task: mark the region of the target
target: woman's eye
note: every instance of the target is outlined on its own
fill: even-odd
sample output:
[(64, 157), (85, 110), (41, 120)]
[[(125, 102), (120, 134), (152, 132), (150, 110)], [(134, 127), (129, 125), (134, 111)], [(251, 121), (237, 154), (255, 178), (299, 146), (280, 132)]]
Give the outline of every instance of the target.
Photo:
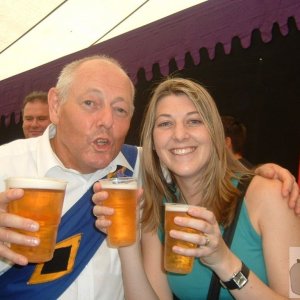
[(192, 119), (188, 121), (188, 124), (193, 125), (203, 124), (202, 123), (202, 121), (198, 119)]
[(169, 121), (162, 121), (164, 122), (159, 122), (157, 125), (157, 127), (167, 127), (171, 126), (171, 122)]

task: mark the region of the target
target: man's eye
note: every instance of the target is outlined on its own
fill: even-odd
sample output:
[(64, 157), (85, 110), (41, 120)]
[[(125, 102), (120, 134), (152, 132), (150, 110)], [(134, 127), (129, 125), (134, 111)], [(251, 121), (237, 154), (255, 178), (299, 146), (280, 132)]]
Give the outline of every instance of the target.
[(93, 104), (93, 101), (89, 100), (85, 100), (84, 103), (85, 105), (90, 106)]
[(128, 110), (125, 109), (121, 107), (114, 107), (114, 111), (120, 116), (127, 116), (129, 114)]

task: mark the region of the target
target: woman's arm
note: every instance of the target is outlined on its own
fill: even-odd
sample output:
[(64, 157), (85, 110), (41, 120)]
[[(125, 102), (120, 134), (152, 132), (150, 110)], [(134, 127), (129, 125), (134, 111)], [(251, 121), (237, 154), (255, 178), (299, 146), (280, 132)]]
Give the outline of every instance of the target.
[[(159, 299), (149, 282), (144, 269), (142, 258), (139, 236), (139, 230), (137, 227), (137, 239), (136, 243), (130, 246), (118, 248), (119, 255), (121, 263), (122, 274), (125, 297), (128, 300), (157, 300)], [(94, 183), (94, 193), (92, 199), (95, 204), (93, 210), (93, 214), (97, 217), (95, 224), (97, 228), (103, 232), (106, 232), (108, 227), (111, 225), (111, 220), (109, 220), (105, 217), (114, 214), (114, 209), (102, 205), (102, 203), (107, 197), (107, 192), (102, 192), (100, 183)], [(143, 191), (139, 191), (139, 195), (140, 197)]]
[(148, 278), (152, 286), (161, 300), (172, 300), (173, 298), (172, 293), (169, 287), (166, 274), (163, 269), (163, 247), (161, 242), (158, 237), (157, 233), (149, 232), (142, 234), (142, 250), (144, 266)]
[(291, 247), (298, 247), (300, 253), (300, 220), (295, 216), (293, 212), (288, 209), (282, 200), (281, 191), (281, 184), (276, 180), (269, 180), (256, 176), (249, 188), (249, 193), (246, 194), (246, 201), (251, 221), (254, 227), (262, 237), (264, 255), (269, 283), (270, 288), (276, 293), (288, 297), (289, 293), (289, 252)]
[[(240, 300), (265, 299), (284, 299), (288, 298), (289, 290), (289, 248), (293, 246), (300, 248), (300, 221), (282, 200), (281, 191), (281, 183), (276, 180), (270, 180), (255, 176), (248, 189), (246, 196), (246, 203), (253, 226), (258, 233), (262, 235), (263, 249), (267, 269), (267, 273), (270, 284), (269, 286), (260, 280), (251, 270), (251, 266), (249, 266), (250, 272), (247, 283), (243, 288), (230, 291), (235, 298)], [(206, 236), (200, 235), (183, 233), (179, 231), (171, 231), (170, 234), (173, 238), (177, 238), (196, 243), (201, 247), (194, 249), (187, 249), (176, 247), (172, 248), (176, 253), (198, 257), (206, 265), (212, 269), (222, 281), (229, 281), (233, 274), (241, 270), (241, 259), (234, 254), (226, 245), (222, 237), (217, 223), (213, 213), (208, 210), (198, 207), (193, 207), (189, 209), (188, 213), (195, 218), (175, 218), (175, 223), (179, 225), (191, 227), (197, 229), (206, 234)], [(206, 238), (210, 239), (207, 245)]]
[(155, 300), (162, 299), (157, 296), (154, 290), (150, 284), (144, 270), (141, 252), (140, 245), (139, 241), (132, 246), (124, 247), (120, 247), (118, 251), (120, 256), (122, 272), (123, 283), (124, 287), (125, 299), (130, 300)]

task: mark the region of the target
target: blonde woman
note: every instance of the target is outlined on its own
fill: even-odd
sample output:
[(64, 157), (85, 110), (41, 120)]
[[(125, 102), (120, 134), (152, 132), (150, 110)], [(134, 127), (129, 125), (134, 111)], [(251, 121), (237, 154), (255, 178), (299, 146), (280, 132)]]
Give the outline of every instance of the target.
[[(142, 256), (138, 244), (119, 249), (122, 266), (126, 299), (153, 299), (172, 299), (174, 293), (179, 299), (206, 299), (212, 274), (215, 273), (221, 281), (231, 289), (221, 288), (220, 299), (283, 299), (289, 297), (289, 247), (300, 247), (300, 220), (286, 204), (281, 194), (281, 183), (277, 180), (268, 179), (258, 176), (254, 176), (246, 192), (243, 202), (231, 248), (227, 246), (222, 237), (222, 231), (231, 224), (235, 216), (238, 196), (237, 183), (242, 177), (251, 177), (253, 174), (234, 159), (225, 147), (223, 127), (217, 108), (211, 96), (201, 85), (187, 79), (168, 79), (157, 87), (150, 102), (145, 119), (142, 134), (143, 157), (142, 164), (144, 194), (142, 222)], [(162, 234), (169, 234), (174, 238), (196, 243), (198, 247), (194, 249), (188, 249), (173, 247), (174, 252), (188, 256), (196, 257), (192, 273), (183, 275), (166, 272), (163, 268), (163, 243)], [(191, 227), (205, 233), (201, 234), (184, 233), (180, 231), (163, 232), (161, 213), (164, 202), (172, 202), (187, 203), (194, 206), (187, 211), (193, 218), (175, 218), (174, 222), (179, 225)], [(112, 214), (113, 210), (106, 207), (96, 206), (93, 211), (99, 218), (96, 224), (101, 230), (111, 223), (102, 216)], [(244, 279), (241, 285), (228, 284), (236, 274), (242, 274)], [(99, 201), (97, 193), (93, 201)]]

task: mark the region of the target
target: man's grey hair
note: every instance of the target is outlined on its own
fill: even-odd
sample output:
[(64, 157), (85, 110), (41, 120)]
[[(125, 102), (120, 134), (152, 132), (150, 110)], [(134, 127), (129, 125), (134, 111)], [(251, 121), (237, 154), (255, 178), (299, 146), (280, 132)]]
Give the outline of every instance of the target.
[(92, 55), (94, 56), (90, 56), (77, 60), (76, 60), (66, 65), (62, 70), (58, 78), (58, 80), (56, 86), (58, 92), (59, 100), (63, 103), (67, 97), (69, 90), (74, 78), (74, 74), (78, 67), (84, 63), (91, 60), (99, 60), (109, 62), (115, 65), (120, 68), (120, 70), (124, 72), (128, 78), (130, 82), (132, 87), (133, 97), (134, 99), (135, 89), (134, 85), (133, 83), (125, 70), (119, 62), (115, 59), (106, 55)]

